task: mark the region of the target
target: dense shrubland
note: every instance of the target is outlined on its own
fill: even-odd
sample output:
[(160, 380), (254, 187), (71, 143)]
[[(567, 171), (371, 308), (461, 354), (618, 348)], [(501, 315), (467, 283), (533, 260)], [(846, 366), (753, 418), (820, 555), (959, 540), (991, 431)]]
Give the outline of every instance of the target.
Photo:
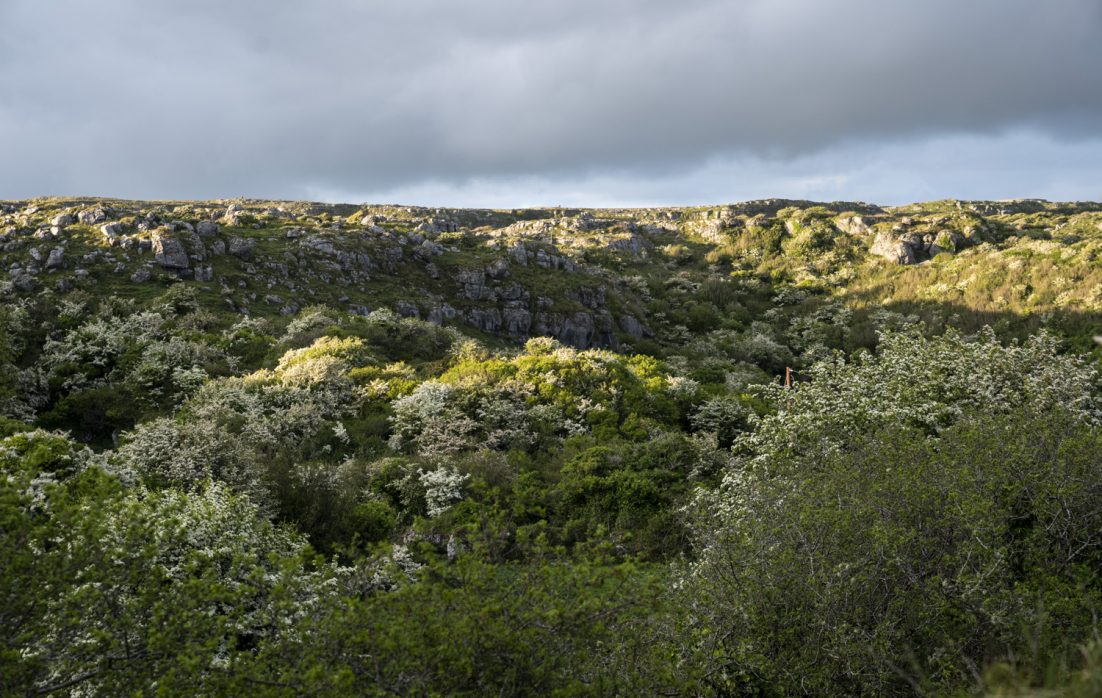
[[(877, 305), (826, 290), (861, 258), (851, 236), (830, 225), (836, 211), (807, 207), (733, 232), (707, 252), (691, 237), (660, 250), (663, 268), (619, 279), (655, 331), (614, 348), (577, 348), (546, 336), (514, 341), (382, 310), (354, 313), (314, 304), (287, 316), (227, 312), (194, 284), (178, 282), (145, 296), (76, 290), (4, 297), (0, 323), (0, 695), (838, 695), (1097, 694), (1102, 679), (1097, 617), (1102, 601), (1102, 379), (1082, 340), (1093, 318), (1051, 315), (1040, 332), (1030, 316), (956, 316), (953, 302)], [(943, 274), (962, 254), (896, 274), (894, 293), (905, 296), (910, 273)], [(989, 225), (989, 239), (1013, 236)]]

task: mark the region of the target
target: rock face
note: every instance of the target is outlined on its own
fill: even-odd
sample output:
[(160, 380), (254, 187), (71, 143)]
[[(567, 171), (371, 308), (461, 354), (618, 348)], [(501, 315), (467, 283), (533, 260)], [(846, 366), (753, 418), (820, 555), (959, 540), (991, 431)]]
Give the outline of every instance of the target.
[[(998, 247), (1015, 226), (1033, 237), (1043, 232), (1064, 243), (1102, 225), (1102, 205), (1025, 203), (1012, 206), (963, 202), (930, 210), (918, 205), (885, 209), (853, 202), (819, 203), (773, 200), (691, 209), (609, 210), (453, 211), (401, 207), (255, 202), (191, 202), (179, 204), (76, 200), (35, 206), (0, 202), (0, 245), (14, 290), (78, 288), (81, 274), (154, 284), (214, 282), (229, 307), (239, 312), (290, 313), (317, 303), (333, 303), (362, 314), (384, 307), (437, 324), (465, 324), (518, 345), (530, 336), (550, 336), (576, 348), (615, 347), (618, 339), (677, 341), (684, 313), (649, 313), (654, 295), (670, 293), (671, 306), (700, 292), (700, 271), (668, 251), (692, 245), (693, 258), (713, 260), (709, 244), (752, 264), (769, 255), (796, 256), (795, 246), (767, 243), (812, 230), (846, 246), (847, 255), (858, 246), (894, 264), (915, 264), (980, 243), (980, 233), (990, 231), (989, 243)], [(981, 211), (996, 213), (1010, 209), (1060, 211), (1061, 219), (1043, 226), (1032, 221), (986, 221)], [(829, 250), (815, 249), (816, 261), (833, 264)], [(720, 313), (732, 303), (713, 302)], [(88, 254), (87, 242), (100, 249)]]
[(512, 337), (527, 337), (531, 325), (532, 317), (530, 312), (523, 308), (506, 308), (502, 313), (502, 320), (503, 330)]
[(152, 249), (157, 263), (162, 267), (168, 269), (189, 269), (189, 260), (187, 251), (180, 240), (165, 230), (159, 229), (152, 233)]
[(630, 336), (635, 339), (640, 339), (646, 337), (653, 336), (653, 333), (647, 328), (636, 318), (630, 315), (626, 315), (619, 318), (619, 323), (621, 330)]

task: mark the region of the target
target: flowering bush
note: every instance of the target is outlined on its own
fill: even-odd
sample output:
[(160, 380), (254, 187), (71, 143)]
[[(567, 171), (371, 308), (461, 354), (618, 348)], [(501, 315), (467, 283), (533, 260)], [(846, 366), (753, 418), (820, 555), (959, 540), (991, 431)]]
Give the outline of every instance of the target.
[(1002, 345), (989, 328), (972, 339), (951, 330), (940, 338), (926, 339), (916, 332), (883, 332), (877, 355), (860, 354), (851, 363), (839, 358), (817, 363), (807, 371), (812, 381), (797, 384), (790, 390), (776, 384), (759, 386), (756, 392), (777, 407), (775, 413), (752, 419), (754, 428), (736, 446), (756, 463), (766, 463), (772, 455), (793, 452), (828, 452), (847, 437), (896, 423), (914, 425), (935, 434), (968, 412), (999, 414), (1024, 406), (1042, 413), (1060, 406), (1092, 424), (1102, 419), (1102, 403), (1097, 393), (1102, 382), (1097, 371), (1080, 357), (1060, 353), (1058, 339), (1042, 333), (1021, 344)]

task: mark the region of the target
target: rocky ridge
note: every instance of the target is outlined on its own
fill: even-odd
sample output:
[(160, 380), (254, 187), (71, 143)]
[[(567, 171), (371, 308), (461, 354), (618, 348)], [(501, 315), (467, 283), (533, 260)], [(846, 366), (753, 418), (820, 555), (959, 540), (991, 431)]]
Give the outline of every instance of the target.
[(579, 348), (610, 347), (657, 338), (676, 341), (677, 327), (651, 306), (655, 283), (695, 289), (710, 279), (759, 277), (837, 290), (839, 269), (921, 266), (968, 254), (1002, 255), (1038, 244), (1091, 261), (1102, 236), (1102, 204), (1054, 203), (1032, 200), (997, 202), (950, 201), (891, 208), (856, 202), (821, 203), (775, 199), (707, 207), (638, 209), (566, 209), (482, 210), (238, 200), (176, 203), (86, 199), (38, 199), (0, 202), (0, 254), (8, 272), (4, 295), (61, 294), (102, 289), (125, 294), (176, 283), (194, 284), (226, 310), (244, 314), (292, 315), (311, 304), (324, 303), (362, 313), (383, 308), (438, 324), (457, 325), (514, 343), (541, 334)]

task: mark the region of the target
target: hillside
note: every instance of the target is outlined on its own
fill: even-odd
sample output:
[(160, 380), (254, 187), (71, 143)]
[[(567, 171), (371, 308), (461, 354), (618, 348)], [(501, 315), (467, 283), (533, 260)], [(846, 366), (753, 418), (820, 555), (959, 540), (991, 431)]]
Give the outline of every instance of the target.
[(0, 571), (0, 694), (429, 695), (960, 695), (1049, 689), (1089, 696), (1102, 680), (1096, 609), (1102, 605), (1102, 380), (1094, 335), (1102, 334), (1102, 203), (942, 201), (902, 206), (775, 200), (696, 208), (475, 210), (258, 201), (158, 202), (45, 198), (0, 205), (0, 436), (0, 546), (9, 562)]
[(186, 203), (45, 199), (0, 204), (0, 243), (15, 293), (84, 291), (96, 295), (118, 292), (145, 299), (177, 280), (196, 286), (208, 308), (259, 316), (292, 315), (307, 305), (319, 304), (363, 314), (381, 308), (518, 342), (530, 336), (550, 335), (579, 348), (629, 346), (644, 337), (669, 345), (699, 331), (758, 319), (760, 306), (782, 293), (784, 306), (838, 302), (854, 310), (871, 306), (958, 306), (967, 315), (1089, 314), (1102, 308), (1102, 279), (1092, 273), (1102, 234), (1102, 204), (1032, 202), (939, 202), (887, 208), (860, 203), (771, 200), (705, 208), (490, 211), (252, 201)]

